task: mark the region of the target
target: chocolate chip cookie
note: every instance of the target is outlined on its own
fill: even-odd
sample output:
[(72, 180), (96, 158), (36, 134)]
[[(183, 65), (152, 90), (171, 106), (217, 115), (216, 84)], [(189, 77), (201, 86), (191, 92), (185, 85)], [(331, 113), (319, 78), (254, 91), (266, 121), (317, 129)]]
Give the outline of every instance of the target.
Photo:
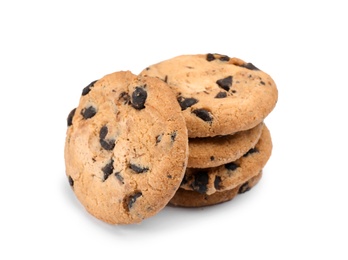
[(261, 123), (265, 118), (275, 107), (278, 97), (278, 91), (275, 83), (269, 75), (258, 68), (251, 63), (248, 63), (238, 58), (231, 58), (226, 55), (214, 54), (209, 54), (183, 55), (171, 58), (152, 65), (141, 71), (140, 75), (147, 76), (158, 77), (168, 84), (171, 89), (176, 93), (176, 99), (180, 106), (185, 118), (188, 130), (188, 135), (190, 138), (199, 137), (210, 137), (220, 135), (226, 135), (252, 128)]
[(65, 162), (68, 181), (78, 199), (88, 212), (98, 219), (111, 224), (128, 224), (137, 223), (156, 214), (168, 203), (179, 187), (184, 175), (188, 158), (188, 136), (184, 118), (179, 104), (175, 102), (176, 97), (162, 80), (148, 77), (137, 76), (128, 71), (122, 71), (109, 74), (83, 88), (78, 106), (69, 113), (67, 120), (68, 126), (65, 143)]

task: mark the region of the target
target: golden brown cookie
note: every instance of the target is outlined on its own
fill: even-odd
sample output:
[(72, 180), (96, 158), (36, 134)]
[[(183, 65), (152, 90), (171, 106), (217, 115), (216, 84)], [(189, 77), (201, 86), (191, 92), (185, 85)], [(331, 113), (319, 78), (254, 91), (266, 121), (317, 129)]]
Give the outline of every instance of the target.
[(238, 194), (242, 194), (248, 191), (254, 187), (260, 180), (262, 176), (262, 170), (260, 173), (253, 177), (248, 180), (242, 184), (232, 189), (220, 192), (216, 192), (210, 195), (204, 194), (194, 191), (185, 190), (180, 188), (176, 193), (172, 199), (170, 200), (169, 205), (184, 207), (199, 207), (210, 206), (218, 204), (229, 201), (236, 197)]
[(138, 223), (147, 218), (153, 216), (163, 208), (174, 195), (182, 180), (187, 163), (188, 153), (188, 137), (184, 119), (179, 104), (172, 101), (177, 99), (163, 81), (155, 78), (137, 76), (128, 71), (121, 71), (107, 75), (84, 88), (77, 108), (72, 110), (68, 117), (68, 127), (66, 136), (65, 153), (66, 174), (70, 184), (77, 198), (90, 214), (99, 219), (111, 224), (127, 224)]
[(169, 86), (176, 94), (176, 99), (180, 105), (186, 121), (188, 130), (188, 135), (190, 138), (201, 137), (209, 137), (221, 135), (226, 135), (252, 128), (261, 123), (264, 119), (275, 107), (278, 97), (278, 91), (275, 83), (271, 77), (266, 73), (260, 70), (252, 64), (237, 58), (231, 58), (225, 55), (215, 54), (197, 54), (195, 55), (183, 55), (171, 58), (150, 66), (143, 70), (140, 74), (159, 78), (166, 82)]
[(261, 135), (263, 126), (263, 122), (258, 125), (248, 130), (238, 132), (234, 134), (230, 135), (212, 137), (200, 138), (189, 138), (189, 154), (188, 163), (187, 167), (192, 168), (203, 168), (216, 167), (236, 160), (246, 153), (249, 150), (255, 146)]
[(186, 190), (196, 191), (200, 193), (210, 195), (218, 191), (230, 190), (243, 183), (260, 172), (266, 164), (271, 155), (272, 149), (272, 142), (270, 133), (266, 125), (264, 123), (261, 136), (257, 144), (237, 160), (217, 167), (199, 169), (197, 168), (187, 168), (183, 181), (180, 187)]

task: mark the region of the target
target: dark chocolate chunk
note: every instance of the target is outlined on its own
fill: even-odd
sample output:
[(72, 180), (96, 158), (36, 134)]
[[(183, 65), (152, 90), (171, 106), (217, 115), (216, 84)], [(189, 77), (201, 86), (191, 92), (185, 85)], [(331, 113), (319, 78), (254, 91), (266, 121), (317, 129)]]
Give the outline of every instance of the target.
[(207, 61), (209, 61), (209, 62), (213, 60), (215, 60), (215, 58), (213, 54), (209, 53), (208, 53), (206, 57)]
[(228, 77), (221, 79), (220, 79), (215, 82), (219, 85), (218, 86), (227, 91), (229, 91), (230, 87), (231, 87), (233, 82), (233, 78), (232, 76), (228, 76)]
[(260, 84), (265, 85), (265, 82), (264, 81), (260, 81)]
[(243, 155), (243, 157), (247, 157), (249, 155), (253, 153), (256, 153), (260, 151), (256, 148), (251, 148), (248, 152)]
[(174, 142), (176, 137), (177, 133), (175, 130), (172, 134), (171, 132), (171, 141)]
[(120, 172), (116, 172), (115, 175), (116, 178), (123, 184), (124, 184), (124, 179), (122, 175), (121, 176)]
[(130, 164), (130, 168), (137, 173), (144, 173), (148, 171), (150, 169), (147, 167), (143, 167), (138, 165), (132, 164)]
[(99, 140), (102, 147), (106, 150), (112, 150), (115, 146), (115, 140), (113, 139), (105, 139), (108, 133), (108, 129), (106, 125), (105, 125), (100, 129), (99, 136)]
[(129, 196), (124, 199), (124, 209), (125, 207), (126, 211), (128, 211), (132, 208), (137, 199), (141, 196), (142, 196), (142, 193), (139, 191)]
[(227, 97), (227, 93), (225, 92), (220, 92), (214, 97), (217, 98), (223, 98)]
[(192, 184), (192, 188), (196, 191), (200, 193), (205, 193), (207, 190), (207, 185), (209, 181), (208, 171), (198, 171), (194, 176), (194, 180)]
[(103, 181), (104, 181), (111, 175), (114, 169), (113, 162), (114, 164), (114, 160), (112, 159), (102, 168), (103, 174), (104, 172)]
[(157, 136), (156, 137), (156, 145), (160, 142), (161, 142), (163, 135), (163, 133)]
[(211, 161), (214, 161), (216, 159), (214, 158), (216, 157), (212, 156), (210, 158)]
[(71, 110), (67, 118), (67, 125), (68, 127), (72, 125), (72, 122), (76, 109), (75, 107), (73, 110)]
[(126, 92), (122, 92), (121, 94), (120, 92), (119, 99), (120, 100), (122, 100), (124, 105), (128, 105), (132, 102), (130, 101), (131, 99), (130, 95)]
[(185, 98), (181, 96), (180, 95), (177, 99), (177, 100), (179, 103), (182, 110), (186, 110), (189, 106), (190, 107), (198, 102), (198, 100), (194, 98)]
[(144, 108), (145, 108), (145, 103), (147, 98), (147, 94), (146, 90), (142, 87), (136, 87), (133, 93), (132, 94), (132, 106), (136, 109), (140, 110)]
[(68, 176), (69, 185), (72, 187), (74, 186), (74, 181), (71, 176)]
[(248, 69), (251, 70), (260, 70), (258, 68), (251, 63), (246, 63), (240, 66), (246, 68)]
[(220, 185), (221, 183), (221, 177), (219, 176), (215, 176), (214, 185), (215, 189), (218, 190), (222, 188)]
[(237, 170), (236, 169), (240, 166), (236, 164), (237, 163), (232, 162), (231, 163), (225, 164), (225, 168), (231, 171)]
[(193, 110), (192, 113), (193, 113), (198, 117), (204, 121), (209, 122), (210, 122), (214, 119), (213, 118), (210, 112), (204, 109), (195, 109), (197, 110)]
[(166, 75), (163, 81), (166, 83), (168, 82), (168, 75)]
[(81, 110), (81, 115), (82, 115), (84, 119), (88, 119), (93, 117), (96, 113), (96, 109), (92, 106), (90, 106)]
[(113, 150), (115, 146), (115, 140), (113, 139), (108, 140), (102, 139), (99, 140), (102, 147), (106, 150)]
[(94, 84), (98, 81), (96, 80), (92, 82), (90, 84), (84, 88), (82, 92), (82, 96), (83, 96), (87, 95), (90, 91), (93, 86), (94, 88)]
[(224, 61), (228, 61), (231, 59), (226, 55), (222, 55), (219, 59), (219, 60)]
[(241, 185), (238, 191), (239, 195), (240, 194), (244, 193), (250, 190), (252, 188), (248, 186), (250, 185), (248, 184), (250, 183), (246, 182), (242, 185)]
[(101, 139), (105, 139), (108, 132), (108, 129), (106, 125), (102, 126), (104, 127), (101, 127), (99, 135), (100, 140)]

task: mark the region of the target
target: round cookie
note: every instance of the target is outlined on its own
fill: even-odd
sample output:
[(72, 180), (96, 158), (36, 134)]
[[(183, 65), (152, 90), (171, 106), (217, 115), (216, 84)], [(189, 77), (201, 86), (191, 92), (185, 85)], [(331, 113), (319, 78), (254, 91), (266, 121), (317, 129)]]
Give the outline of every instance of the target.
[(189, 154), (188, 163), (187, 167), (194, 168), (203, 168), (216, 167), (236, 160), (244, 154), (250, 149), (255, 146), (261, 135), (263, 124), (262, 122), (258, 125), (248, 130), (238, 132), (234, 134), (230, 135), (212, 137), (200, 138), (189, 138)]
[(226, 135), (252, 128), (261, 123), (264, 119), (275, 107), (278, 97), (278, 91), (275, 83), (271, 77), (266, 73), (260, 70), (252, 64), (237, 58), (231, 58), (225, 55), (215, 54), (197, 54), (195, 55), (181, 55), (152, 65), (141, 71), (140, 75), (145, 75), (159, 78), (166, 82), (170, 88), (175, 91), (177, 100), (180, 105), (185, 118), (188, 130), (188, 135), (190, 138), (199, 137), (208, 137), (220, 135)]
[(98, 219), (111, 224), (127, 224), (138, 223), (145, 219), (154, 215), (162, 209), (174, 195), (182, 180), (187, 163), (188, 153), (188, 137), (184, 119), (179, 104), (173, 103), (175, 96), (162, 80), (154, 78), (137, 76), (128, 71), (121, 71), (107, 75), (84, 88), (77, 108), (72, 110), (69, 114), (64, 153), (67, 177), (72, 188), (78, 199), (88, 212)]
[(182, 207), (199, 207), (210, 206), (218, 204), (229, 201), (236, 197), (238, 194), (242, 194), (248, 191), (254, 187), (260, 180), (262, 176), (262, 170), (261, 172), (244, 183), (232, 189), (220, 192), (215, 193), (210, 195), (204, 194), (194, 191), (185, 190), (180, 187), (174, 196), (170, 201), (169, 204), (170, 205)]
[(185, 175), (180, 187), (186, 190), (197, 191), (197, 192), (209, 195), (213, 194), (218, 191), (219, 192), (232, 189), (246, 181), (260, 172), (266, 164), (271, 155), (272, 149), (272, 142), (269, 130), (265, 124), (264, 124), (261, 136), (257, 144), (245, 154), (235, 161), (227, 164), (216, 167), (203, 169), (193, 168), (187, 168)]

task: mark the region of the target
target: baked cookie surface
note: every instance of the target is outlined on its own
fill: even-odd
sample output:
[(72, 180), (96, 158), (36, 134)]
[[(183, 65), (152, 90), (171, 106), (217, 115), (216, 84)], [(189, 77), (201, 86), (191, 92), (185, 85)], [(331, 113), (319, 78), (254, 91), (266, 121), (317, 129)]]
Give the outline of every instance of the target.
[(226, 135), (252, 128), (261, 123), (264, 119), (275, 107), (278, 97), (278, 91), (275, 83), (271, 77), (266, 73), (260, 70), (252, 64), (237, 58), (231, 58), (225, 55), (215, 54), (198, 54), (194, 55), (181, 55), (152, 65), (143, 70), (140, 74), (159, 78), (166, 82), (169, 86), (176, 94), (176, 99), (180, 105), (186, 121), (188, 130), (188, 135), (190, 138), (222, 135)]
[(238, 194), (242, 194), (248, 191), (254, 187), (258, 183), (262, 177), (262, 170), (260, 173), (246, 181), (246, 182), (232, 189), (220, 192), (215, 193), (210, 195), (204, 194), (194, 191), (185, 190), (180, 188), (176, 193), (172, 199), (171, 199), (169, 204), (174, 206), (185, 207), (199, 207), (210, 206), (218, 204), (229, 201), (236, 197)]
[(256, 145), (241, 157), (235, 161), (216, 167), (202, 169), (194, 168), (187, 168), (185, 175), (180, 187), (183, 189), (194, 191), (204, 194), (210, 195), (219, 192), (232, 189), (256, 175), (263, 169), (271, 155), (272, 149), (272, 142), (270, 132), (266, 125), (264, 123), (261, 136)]
[(127, 224), (138, 223), (145, 219), (154, 215), (162, 209), (174, 195), (182, 180), (187, 163), (188, 153), (188, 137), (184, 119), (179, 104), (172, 104), (176, 97), (161, 80), (154, 78), (145, 78), (134, 75), (128, 71), (121, 71), (107, 75), (84, 88), (78, 106), (70, 112), (67, 120), (68, 127), (66, 135), (64, 157), (65, 155), (66, 174), (70, 184), (77, 198), (90, 214), (103, 221), (112, 224)]
[(218, 136), (214, 137), (198, 138), (189, 138), (189, 154), (188, 163), (187, 167), (192, 168), (203, 168), (216, 167), (236, 160), (246, 153), (247, 151), (255, 146), (261, 135), (263, 127), (263, 123), (260, 124), (250, 129), (243, 131), (238, 132), (232, 135)]

